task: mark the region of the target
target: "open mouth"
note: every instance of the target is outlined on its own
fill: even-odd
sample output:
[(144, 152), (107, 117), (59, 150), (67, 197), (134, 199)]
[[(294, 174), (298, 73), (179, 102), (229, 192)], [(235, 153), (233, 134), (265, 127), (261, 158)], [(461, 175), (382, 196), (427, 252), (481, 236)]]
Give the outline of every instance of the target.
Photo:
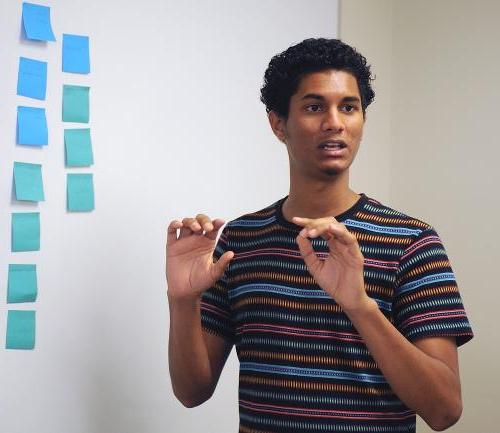
[(322, 143), (318, 146), (320, 149), (327, 150), (340, 150), (348, 146), (342, 141), (328, 141)]

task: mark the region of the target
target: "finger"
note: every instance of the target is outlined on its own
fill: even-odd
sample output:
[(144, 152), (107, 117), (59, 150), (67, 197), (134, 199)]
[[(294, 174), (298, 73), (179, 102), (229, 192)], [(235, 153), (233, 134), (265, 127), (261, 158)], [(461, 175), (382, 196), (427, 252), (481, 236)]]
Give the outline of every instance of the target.
[(219, 229), (225, 224), (225, 221), (223, 219), (217, 218), (213, 220), (212, 223), (214, 226), (214, 228), (218, 230)]
[(294, 216), (296, 217), (292, 217), (292, 222), (303, 227), (304, 227), (310, 223), (311, 219), (302, 217), (300, 217)]
[[(332, 225), (331, 229), (332, 237), (328, 242), (330, 253), (337, 251), (337, 253), (342, 255), (346, 258), (355, 259), (360, 266), (364, 266), (364, 256), (359, 246), (356, 236), (348, 231), (344, 224), (339, 225)], [(344, 247), (339, 249), (339, 243)]]
[(167, 234), (167, 246), (174, 243), (177, 239), (177, 230), (182, 227), (182, 222), (181, 222), (177, 220), (172, 220), (174, 221), (171, 221), (168, 227)]
[(204, 214), (197, 214), (196, 217), (197, 222), (198, 222), (203, 229), (207, 232), (213, 230), (213, 226), (211, 218)]
[(318, 257), (312, 246), (311, 242), (306, 238), (299, 235), (296, 239), (302, 256), (310, 273), (314, 276), (318, 269), (321, 268), (322, 264), (321, 260)]
[(225, 221), (221, 219), (214, 219), (212, 222), (213, 228), (214, 229), (205, 233), (205, 236), (210, 239), (215, 240), (221, 227), (225, 224)]
[(301, 230), (300, 234), (304, 237), (309, 237), (314, 238), (320, 236), (326, 239), (330, 239), (331, 235), (329, 231), (330, 222), (326, 223), (313, 223)]
[(337, 223), (332, 223), (329, 227), (329, 231), (333, 236), (334, 238), (338, 240), (345, 245), (357, 245), (357, 240), (355, 236), (348, 231), (344, 224)]
[(232, 251), (226, 251), (218, 260), (217, 262), (213, 264), (212, 269), (212, 275), (215, 281), (216, 281), (221, 278), (224, 272), (229, 264), (231, 260), (234, 256), (234, 252)]
[(305, 228), (301, 231), (301, 235), (305, 237), (314, 237), (321, 236), (328, 232), (328, 227), (332, 222), (336, 222), (335, 217), (326, 217), (314, 219), (298, 217), (293, 217), (293, 221)]
[(185, 218), (182, 220), (183, 226), (183, 230), (181, 230), (181, 238), (185, 235), (189, 235), (193, 233), (195, 233), (199, 234), (203, 231), (201, 226), (195, 218)]

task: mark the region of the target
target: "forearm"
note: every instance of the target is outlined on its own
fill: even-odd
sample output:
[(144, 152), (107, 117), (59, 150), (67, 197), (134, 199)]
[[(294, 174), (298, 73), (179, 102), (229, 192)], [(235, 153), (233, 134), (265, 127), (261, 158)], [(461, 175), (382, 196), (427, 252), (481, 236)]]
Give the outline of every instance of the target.
[(192, 300), (174, 300), (169, 297), (170, 325), (168, 351), (170, 376), (174, 393), (179, 400), (187, 407), (199, 405), (208, 399), (213, 391), (213, 382), (209, 356), (204, 342), (200, 317), (200, 299)]
[(406, 339), (380, 311), (375, 301), (371, 299), (364, 306), (356, 311), (346, 311), (346, 313), (363, 339), (367, 347), (392, 389), (405, 404), (417, 412), (433, 429), (442, 430), (455, 422), (461, 414), (461, 405), (460, 384), (455, 372), (442, 361), (428, 355)]

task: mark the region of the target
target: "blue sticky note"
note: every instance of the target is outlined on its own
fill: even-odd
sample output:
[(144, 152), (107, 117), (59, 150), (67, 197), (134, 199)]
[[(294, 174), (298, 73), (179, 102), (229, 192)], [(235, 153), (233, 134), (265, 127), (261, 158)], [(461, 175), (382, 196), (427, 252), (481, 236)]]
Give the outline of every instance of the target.
[(65, 152), (66, 158), (66, 166), (71, 167), (81, 167), (93, 165), (93, 155), (89, 128), (83, 129), (65, 129), (64, 132)]
[(18, 200), (33, 201), (37, 202), (40, 201), (44, 201), (43, 181), (42, 180), (41, 165), (21, 162), (14, 162), (14, 179), (16, 199)]
[(69, 211), (77, 212), (86, 211), (90, 211), (94, 209), (94, 198), (93, 175), (87, 173), (83, 174), (77, 173), (79, 174), (67, 174), (67, 197), (68, 203), (67, 207)]
[(40, 251), (40, 213), (12, 213), (12, 243), (11, 247), (13, 252), (28, 251)]
[(62, 107), (63, 111), (62, 116), (62, 120), (65, 122), (89, 123), (89, 87), (85, 86), (69, 85), (63, 85), (63, 100)]
[(47, 62), (40, 61), (23, 57), (20, 56), (19, 63), (17, 91), (17, 95), (24, 96), (41, 100), (45, 100), (46, 95), (47, 75)]
[(90, 70), (89, 41), (89, 36), (83, 36), (67, 34), (63, 34), (62, 57), (62, 68), (63, 72), (67, 72), (84, 74), (88, 74)]
[(17, 143), (22, 145), (39, 146), (48, 145), (48, 131), (46, 117), (44, 108), (18, 106), (17, 119)]
[(36, 264), (9, 264), (7, 299), (7, 303), (35, 302), (37, 297), (37, 285)]
[(32, 310), (8, 310), (7, 323), (6, 348), (9, 349), (20, 349), (29, 350), (34, 348), (35, 344), (36, 320), (36, 312)]
[(23, 28), (27, 39), (42, 41), (56, 41), (51, 27), (50, 14), (50, 7), (24, 2), (22, 9), (22, 16)]

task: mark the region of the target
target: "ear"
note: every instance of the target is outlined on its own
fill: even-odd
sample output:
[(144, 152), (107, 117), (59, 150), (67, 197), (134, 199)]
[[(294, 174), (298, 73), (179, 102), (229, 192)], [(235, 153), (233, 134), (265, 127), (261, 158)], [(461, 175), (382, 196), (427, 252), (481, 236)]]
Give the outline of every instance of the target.
[(285, 119), (279, 115), (274, 111), (270, 111), (268, 114), (268, 118), (269, 122), (274, 134), (280, 141), (285, 142), (286, 136), (286, 119)]

